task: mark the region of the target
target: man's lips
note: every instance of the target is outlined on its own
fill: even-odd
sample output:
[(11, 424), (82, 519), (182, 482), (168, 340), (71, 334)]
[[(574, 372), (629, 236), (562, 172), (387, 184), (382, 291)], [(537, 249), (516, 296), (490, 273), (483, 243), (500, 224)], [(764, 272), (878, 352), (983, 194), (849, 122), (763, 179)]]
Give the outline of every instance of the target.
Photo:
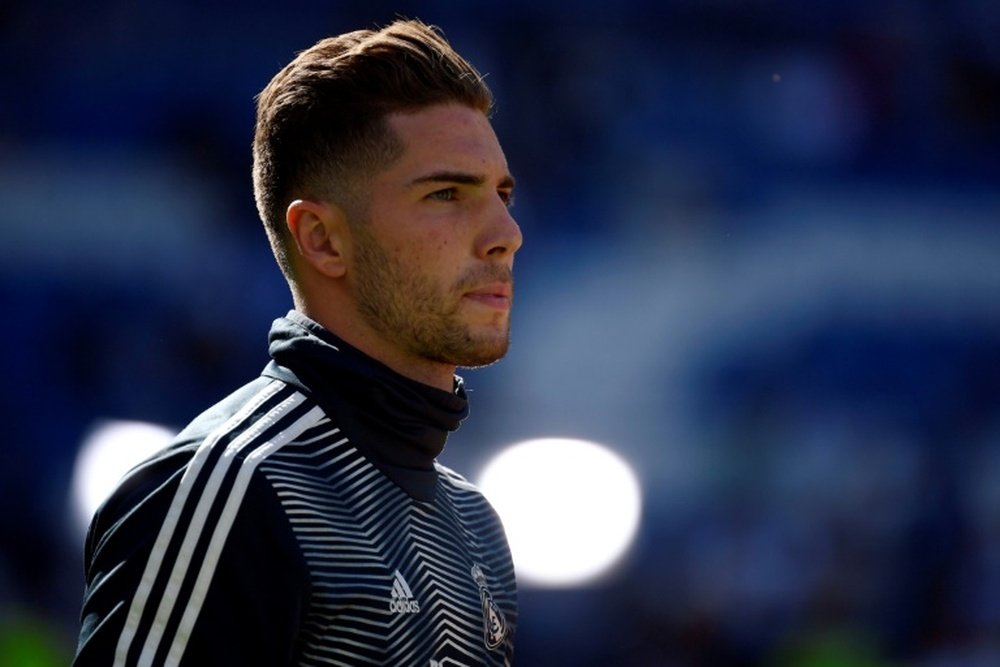
[(482, 304), (496, 308), (507, 309), (510, 307), (512, 298), (512, 287), (510, 283), (504, 282), (495, 282), (473, 289), (463, 295), (465, 297)]

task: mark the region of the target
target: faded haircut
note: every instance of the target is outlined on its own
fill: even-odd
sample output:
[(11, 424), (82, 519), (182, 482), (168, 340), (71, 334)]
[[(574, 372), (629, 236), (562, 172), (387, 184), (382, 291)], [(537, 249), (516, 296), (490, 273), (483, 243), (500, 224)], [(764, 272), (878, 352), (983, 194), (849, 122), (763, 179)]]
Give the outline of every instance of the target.
[(302, 52), (275, 76), (257, 97), (257, 111), (253, 150), (253, 176), (256, 204), (279, 266), (288, 280), (293, 279), (289, 254), (290, 238), (285, 221), (286, 207), (296, 198), (329, 201), (342, 207), (352, 218), (363, 217), (372, 178), (399, 157), (404, 148), (387, 123), (388, 114), (410, 112), (441, 103), (458, 103), (490, 114), (494, 98), (477, 70), (452, 48), (438, 29), (415, 20), (400, 20), (379, 30), (362, 30), (324, 39)]

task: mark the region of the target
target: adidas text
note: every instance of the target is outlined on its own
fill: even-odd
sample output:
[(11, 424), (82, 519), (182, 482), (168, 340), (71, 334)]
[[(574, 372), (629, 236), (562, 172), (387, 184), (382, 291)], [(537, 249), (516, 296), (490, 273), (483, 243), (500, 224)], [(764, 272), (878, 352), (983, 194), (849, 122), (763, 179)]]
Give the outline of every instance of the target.
[(415, 613), (420, 611), (419, 604), (416, 600), (397, 599), (389, 601), (389, 608), (392, 613)]

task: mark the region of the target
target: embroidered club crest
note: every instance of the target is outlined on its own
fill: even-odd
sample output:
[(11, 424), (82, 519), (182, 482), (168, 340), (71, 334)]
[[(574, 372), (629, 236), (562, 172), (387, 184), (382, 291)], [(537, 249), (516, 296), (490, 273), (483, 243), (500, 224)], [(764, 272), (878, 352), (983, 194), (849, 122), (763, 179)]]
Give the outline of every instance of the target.
[(488, 588), (485, 574), (479, 564), (474, 564), (471, 569), (471, 575), (479, 587), (484, 623), (484, 641), (487, 648), (493, 650), (501, 646), (508, 633), (508, 624), (502, 612), (494, 600)]

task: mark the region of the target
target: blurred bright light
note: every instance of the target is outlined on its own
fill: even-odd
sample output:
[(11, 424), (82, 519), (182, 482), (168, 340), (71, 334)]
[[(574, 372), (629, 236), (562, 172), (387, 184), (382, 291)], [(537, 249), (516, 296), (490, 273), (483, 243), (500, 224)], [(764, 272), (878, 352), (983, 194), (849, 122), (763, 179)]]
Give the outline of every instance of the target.
[(587, 441), (558, 438), (547, 438), (523, 442), (507, 448), (489, 462), (478, 479), (478, 485), (503, 519), (519, 580), (540, 586), (563, 587), (581, 584), (599, 577), (612, 567), (628, 549), (637, 530), (641, 508), (641, 495), (638, 480), (629, 465), (607, 447)]
[(110, 420), (99, 423), (81, 444), (75, 465), (72, 484), (72, 504), (76, 521), (85, 531), (97, 509), (110, 494), (126, 472), (146, 458), (168, 444), (174, 436), (173, 432), (165, 427), (143, 422)]

